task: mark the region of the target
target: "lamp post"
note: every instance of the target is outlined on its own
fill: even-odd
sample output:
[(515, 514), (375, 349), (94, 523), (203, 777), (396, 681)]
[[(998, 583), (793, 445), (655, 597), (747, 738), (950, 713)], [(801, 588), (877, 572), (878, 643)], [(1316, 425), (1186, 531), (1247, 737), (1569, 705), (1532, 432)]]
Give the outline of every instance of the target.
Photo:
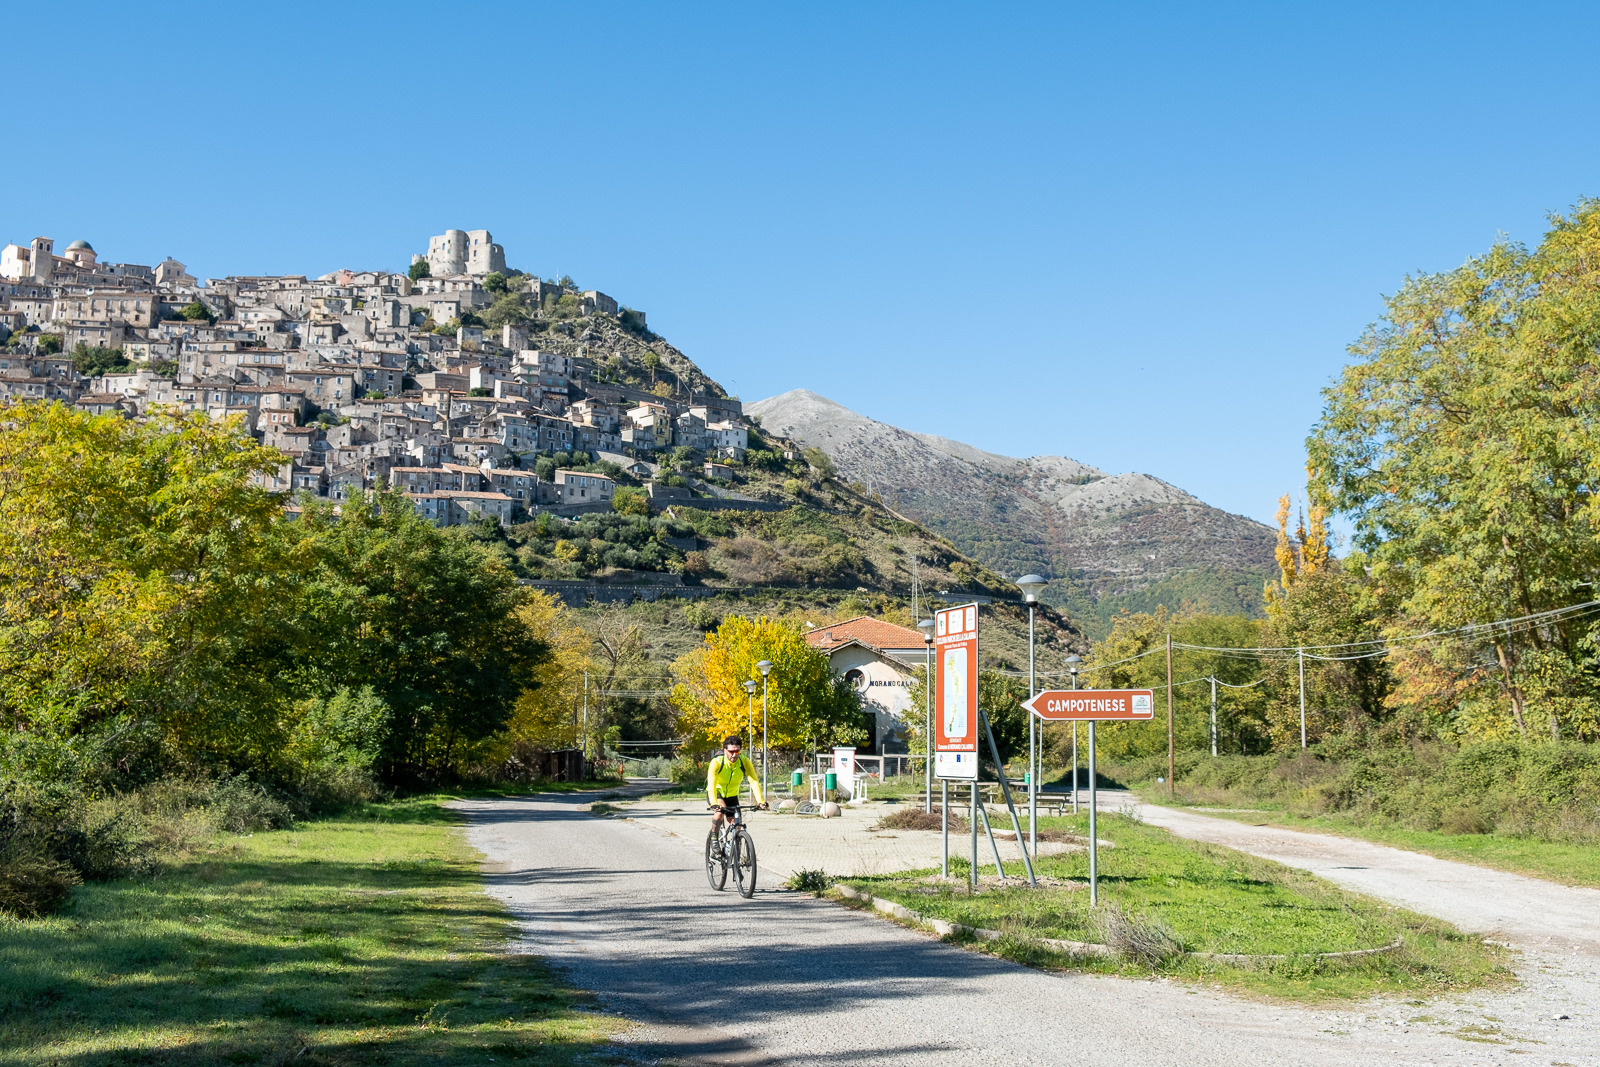
[(756, 688), (756, 681), (748, 680), (741, 684), (747, 693), (747, 742), (753, 746), (753, 695)]
[(925, 812), (931, 812), (931, 793), (933, 750), (933, 708), (934, 692), (931, 651), (933, 645), (935, 622), (931, 617), (917, 622), (917, 628), (921, 631), (925, 644), (925, 685), (924, 692), (925, 714)]
[[(1072, 791), (1073, 808), (1074, 814), (1078, 814), (1079, 807), (1078, 800), (1078, 730), (1076, 720), (1072, 727), (1072, 774), (1073, 778)], [(1072, 691), (1078, 691), (1078, 673), (1081, 657), (1073, 654), (1065, 658), (1072, 680)]]
[(773, 667), (772, 662), (764, 660), (756, 664), (762, 675), (763, 707), (762, 783), (762, 796), (766, 797), (768, 786), (768, 767), (770, 760), (770, 755), (768, 743), (768, 677)]
[[(1028, 764), (1030, 843), (1031, 854), (1037, 856), (1037, 802), (1039, 769), (1038, 748), (1038, 718), (1030, 712), (1029, 717), (1029, 751)], [(1030, 573), (1017, 580), (1016, 584), (1022, 592), (1028, 608), (1029, 626), (1029, 691), (1030, 701), (1035, 695), (1035, 614), (1039, 594), (1047, 583), (1047, 579), (1037, 574)]]

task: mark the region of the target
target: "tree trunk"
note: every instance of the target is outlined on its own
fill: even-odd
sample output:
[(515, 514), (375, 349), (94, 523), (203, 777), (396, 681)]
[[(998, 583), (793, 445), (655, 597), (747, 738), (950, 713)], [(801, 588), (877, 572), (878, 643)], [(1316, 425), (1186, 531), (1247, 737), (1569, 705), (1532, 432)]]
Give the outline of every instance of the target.
[(1497, 640), (1494, 647), (1502, 670), (1504, 683), (1511, 700), (1514, 719), (1520, 733), (1526, 736), (1527, 730), (1524, 714), (1524, 701), (1522, 692), (1514, 681), (1513, 669), (1514, 665), (1504, 645)]

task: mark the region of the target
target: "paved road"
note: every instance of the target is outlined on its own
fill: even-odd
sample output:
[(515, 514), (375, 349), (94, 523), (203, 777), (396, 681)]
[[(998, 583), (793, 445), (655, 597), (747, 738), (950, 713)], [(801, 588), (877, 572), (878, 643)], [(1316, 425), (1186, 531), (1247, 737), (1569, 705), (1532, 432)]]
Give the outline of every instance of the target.
[[(1474, 995), (1424, 1009), (1383, 1001), (1336, 1013), (1263, 1005), (1171, 983), (1041, 973), (942, 943), (929, 936), (801, 895), (767, 888), (749, 902), (707, 888), (697, 841), (639, 822), (595, 819), (581, 811), (588, 797), (546, 795), (530, 799), (460, 801), (470, 815), (469, 840), (486, 854), (488, 887), (520, 917), (527, 950), (550, 956), (619, 1013), (642, 1024), (633, 1036), (642, 1057), (719, 1064), (971, 1065), (976, 1057), (1003, 1064), (1186, 1065), (1463, 1064), (1600, 1063), (1600, 1001), (1586, 957), (1546, 955), (1528, 958), (1529, 987), (1510, 994)], [(1506, 1044), (1485, 1044), (1469, 1026), (1496, 1033)]]

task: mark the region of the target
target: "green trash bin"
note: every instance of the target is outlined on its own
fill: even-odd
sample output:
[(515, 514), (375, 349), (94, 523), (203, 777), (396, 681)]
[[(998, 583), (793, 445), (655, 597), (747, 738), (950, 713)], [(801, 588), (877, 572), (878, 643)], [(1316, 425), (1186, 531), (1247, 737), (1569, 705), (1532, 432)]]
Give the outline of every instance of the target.
[(791, 776), (791, 787), (792, 791), (797, 791), (804, 785), (804, 772), (800, 770), (794, 770)]
[(824, 781), (825, 789), (831, 792), (837, 788), (837, 777), (836, 772), (826, 772)]

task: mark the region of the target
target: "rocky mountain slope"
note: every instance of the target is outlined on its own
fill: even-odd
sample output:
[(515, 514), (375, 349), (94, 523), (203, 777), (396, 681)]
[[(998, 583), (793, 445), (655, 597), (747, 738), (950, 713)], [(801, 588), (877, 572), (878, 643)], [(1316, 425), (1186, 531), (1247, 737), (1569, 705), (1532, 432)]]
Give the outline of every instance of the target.
[(1052, 601), (1102, 620), (1123, 606), (1136, 609), (1191, 600), (1210, 610), (1256, 612), (1263, 580), (1273, 571), (1274, 531), (1258, 522), (1213, 508), (1178, 488), (1144, 473), (1110, 474), (1066, 457), (1044, 456), (1022, 459), (994, 454), (935, 435), (913, 433), (873, 420), (807, 390), (795, 390), (745, 407), (769, 431), (826, 451), (845, 479), (858, 482), (904, 515), (939, 533), (990, 568), (1012, 577), (1034, 569), (1058, 579), (1052, 590)]

